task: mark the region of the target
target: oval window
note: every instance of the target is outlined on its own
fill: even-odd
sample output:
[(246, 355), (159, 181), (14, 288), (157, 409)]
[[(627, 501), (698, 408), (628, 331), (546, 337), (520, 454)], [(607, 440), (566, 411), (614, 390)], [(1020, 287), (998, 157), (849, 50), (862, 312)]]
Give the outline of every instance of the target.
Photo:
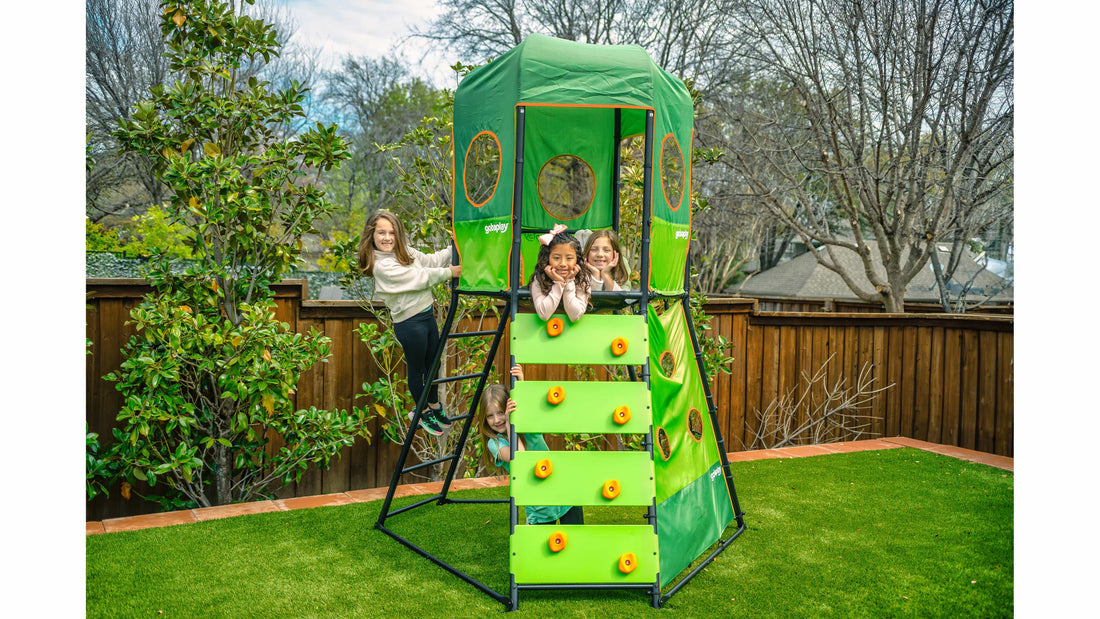
[(500, 176), (501, 168), (501, 147), (495, 135), (488, 131), (483, 131), (475, 136), (468, 147), (464, 161), (463, 183), (468, 201), (475, 207), (480, 207), (487, 203), (494, 193)]
[(671, 455), (671, 447), (669, 439), (664, 428), (658, 428), (657, 433), (657, 440), (658, 448), (664, 460), (668, 460)]
[(701, 440), (703, 433), (703, 427), (702, 416), (699, 410), (695, 408), (690, 408), (688, 416), (688, 424), (690, 433), (694, 440), (698, 442)]
[(660, 369), (663, 375), (670, 378), (675, 370), (675, 360), (671, 352), (665, 351), (659, 356), (658, 361)]
[(680, 206), (683, 198), (685, 181), (684, 164), (683, 154), (674, 135), (668, 134), (663, 140), (661, 149), (660, 170), (662, 188), (666, 201), (671, 209), (675, 212)]
[(548, 161), (540, 170), (537, 180), (537, 194), (544, 209), (557, 220), (570, 220), (583, 215), (589, 208), (594, 198), (596, 185), (595, 174), (591, 167), (584, 160), (572, 155), (559, 155)]

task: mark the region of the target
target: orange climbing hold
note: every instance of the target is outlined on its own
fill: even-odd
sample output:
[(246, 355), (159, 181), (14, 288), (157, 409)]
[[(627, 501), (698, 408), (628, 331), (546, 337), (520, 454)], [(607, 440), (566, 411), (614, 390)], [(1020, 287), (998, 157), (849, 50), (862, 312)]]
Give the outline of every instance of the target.
[(556, 553), (564, 549), (567, 543), (567, 534), (561, 531), (556, 531), (551, 534), (548, 541), (550, 550)]
[(621, 337), (616, 337), (611, 343), (611, 351), (613, 355), (620, 356), (627, 352), (628, 347), (628, 343), (626, 339)]
[(622, 425), (627, 423), (631, 418), (631, 414), (629, 406), (621, 405), (614, 410), (613, 417), (613, 421), (617, 424)]
[(555, 337), (561, 334), (564, 329), (564, 321), (559, 317), (553, 317), (546, 323), (546, 329), (549, 336)]
[(625, 574), (627, 574), (635, 570), (637, 566), (637, 560), (635, 554), (630, 552), (627, 552), (620, 556), (618, 566), (619, 571)]
[(553, 387), (548, 391), (547, 400), (551, 405), (557, 405), (564, 401), (565, 396), (563, 387), (559, 385)]
[(534, 472), (535, 476), (541, 479), (544, 479), (551, 475), (553, 470), (551, 462), (549, 459), (541, 459), (536, 462)]
[(617, 480), (612, 479), (605, 482), (602, 491), (604, 498), (611, 500), (620, 495), (621, 487)]

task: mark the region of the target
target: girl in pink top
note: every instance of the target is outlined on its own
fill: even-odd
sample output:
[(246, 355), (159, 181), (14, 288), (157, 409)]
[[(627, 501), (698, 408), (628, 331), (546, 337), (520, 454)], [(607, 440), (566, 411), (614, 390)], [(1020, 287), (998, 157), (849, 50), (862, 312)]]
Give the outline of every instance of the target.
[(539, 237), (541, 246), (533, 276), (529, 285), (536, 312), (544, 320), (549, 320), (560, 304), (571, 321), (575, 322), (581, 318), (587, 309), (590, 295), (589, 277), (579, 242), (571, 235), (565, 232), (566, 227), (558, 223), (550, 232)]

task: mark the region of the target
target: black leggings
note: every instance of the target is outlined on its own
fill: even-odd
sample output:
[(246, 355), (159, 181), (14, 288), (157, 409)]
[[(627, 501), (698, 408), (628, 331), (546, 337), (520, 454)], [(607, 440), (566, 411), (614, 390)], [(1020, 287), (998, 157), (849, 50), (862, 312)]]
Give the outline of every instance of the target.
[[(393, 325), (395, 335), (403, 348), (407, 370), (410, 393), (418, 401), (425, 386), (429, 381), (427, 376), (439, 341), (439, 332), (432, 308), (428, 309), (410, 318)], [(438, 385), (431, 385), (428, 397), (428, 403), (434, 404), (439, 402), (438, 393)]]

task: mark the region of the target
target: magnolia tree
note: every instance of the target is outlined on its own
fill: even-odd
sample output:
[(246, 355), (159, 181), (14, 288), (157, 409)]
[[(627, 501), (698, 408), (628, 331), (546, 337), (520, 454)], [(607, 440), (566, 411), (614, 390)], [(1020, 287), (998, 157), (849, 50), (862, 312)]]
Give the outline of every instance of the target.
[(275, 28), (244, 14), (233, 4), (215, 0), (161, 1), (161, 26), (171, 71), (180, 77), (174, 84), (151, 88), (152, 98), (137, 105), (115, 134), (125, 150), (153, 159), (156, 173), (170, 190), (169, 212), (191, 231), (187, 241), (197, 261), (184, 271), (173, 270), (165, 258), (147, 276), (155, 289), (131, 314), (137, 333), (125, 348), (121, 369), (108, 375), (125, 399), (109, 454), (124, 474), (123, 494), (139, 479), (154, 491), (166, 486), (164, 495), (145, 495), (167, 507), (220, 505), (265, 496), (277, 485), (296, 480), (312, 462), (323, 467), (357, 436), (367, 437), (368, 412), (354, 407), (352, 411), (296, 410), (294, 388), (301, 373), (329, 355), (329, 340), (316, 333), (299, 334), (275, 318), (271, 285), (298, 261), (302, 234), (314, 231), (314, 222), (333, 208), (318, 185), (319, 176), (347, 158), (347, 148), (336, 127), (319, 125), (288, 140), (284, 129), (301, 120), (307, 89), (297, 82), (277, 92), (255, 77), (242, 80), (237, 72), (252, 61), (279, 55)]

